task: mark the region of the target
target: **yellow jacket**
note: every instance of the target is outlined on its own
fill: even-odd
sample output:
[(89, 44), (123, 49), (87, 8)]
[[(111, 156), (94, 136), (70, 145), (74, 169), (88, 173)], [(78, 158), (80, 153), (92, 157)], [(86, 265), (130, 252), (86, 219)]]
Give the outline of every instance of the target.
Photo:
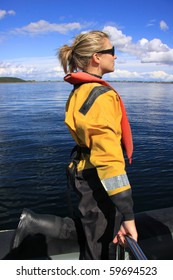
[(66, 105), (66, 114), (65, 121), (74, 139), (79, 146), (85, 146), (91, 149), (90, 155), (82, 154), (82, 157), (78, 165), (78, 171), (88, 168), (96, 168), (99, 177), (104, 187), (110, 196), (117, 194), (131, 188), (126, 174), (124, 157), (121, 143), (122, 137), (121, 122), (122, 114), (119, 96), (111, 89), (102, 94), (97, 97), (85, 115), (80, 110), (87, 99), (90, 93), (95, 87), (99, 87), (100, 83), (90, 82), (92, 83), (85, 83), (76, 88), (70, 95)]

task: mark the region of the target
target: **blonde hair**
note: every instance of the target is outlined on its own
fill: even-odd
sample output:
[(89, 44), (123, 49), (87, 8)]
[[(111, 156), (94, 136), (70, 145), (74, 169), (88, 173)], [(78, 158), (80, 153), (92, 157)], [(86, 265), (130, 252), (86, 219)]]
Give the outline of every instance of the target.
[(74, 40), (71, 46), (67, 45), (62, 46), (58, 51), (57, 53), (60, 61), (65, 73), (78, 71), (78, 69), (83, 70), (88, 66), (89, 61), (94, 53), (98, 52), (103, 49), (104, 39), (110, 37), (105, 32), (99, 31), (95, 30), (97, 31), (92, 31), (78, 35)]

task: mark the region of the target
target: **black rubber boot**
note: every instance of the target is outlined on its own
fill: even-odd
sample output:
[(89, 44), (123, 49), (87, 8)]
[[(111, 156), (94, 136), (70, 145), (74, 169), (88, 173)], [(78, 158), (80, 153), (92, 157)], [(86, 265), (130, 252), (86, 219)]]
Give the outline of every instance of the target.
[(24, 209), (21, 215), (20, 220), (20, 221), (16, 230), (14, 240), (11, 248), (15, 248), (19, 246), (23, 239), (30, 235), (38, 234), (39, 233), (52, 238), (67, 239), (73, 239), (76, 234), (76, 230), (74, 221), (70, 218), (67, 217), (65, 218), (60, 217), (52, 215), (44, 214), (37, 214), (30, 210), (26, 209)]

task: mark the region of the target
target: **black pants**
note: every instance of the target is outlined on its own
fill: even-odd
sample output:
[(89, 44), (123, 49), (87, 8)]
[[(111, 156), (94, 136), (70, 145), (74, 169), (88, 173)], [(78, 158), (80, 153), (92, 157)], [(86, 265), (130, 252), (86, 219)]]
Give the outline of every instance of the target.
[(83, 171), (76, 173), (75, 178), (75, 190), (79, 197), (79, 203), (78, 208), (80, 213), (80, 217), (77, 223), (77, 230), (79, 239), (80, 251), (80, 259), (87, 260), (100, 260), (115, 259), (115, 246), (112, 241), (114, 237), (118, 231), (120, 226), (121, 217), (116, 213), (115, 206), (110, 199), (108, 195), (100, 181), (96, 169), (87, 169)]

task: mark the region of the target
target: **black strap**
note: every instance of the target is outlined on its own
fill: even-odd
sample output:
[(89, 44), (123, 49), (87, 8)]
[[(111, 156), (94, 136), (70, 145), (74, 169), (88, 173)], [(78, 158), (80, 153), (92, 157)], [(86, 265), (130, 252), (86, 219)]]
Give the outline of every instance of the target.
[(82, 147), (78, 145), (76, 145), (72, 150), (70, 156), (72, 159), (80, 159), (81, 155), (81, 153), (86, 154), (90, 154), (90, 149), (88, 147), (82, 146)]
[(95, 87), (94, 87), (91, 91), (89, 95), (79, 110), (79, 112), (83, 114), (84, 115), (86, 115), (89, 110), (97, 98), (101, 95), (111, 90), (111, 88), (107, 86), (97, 86)]

